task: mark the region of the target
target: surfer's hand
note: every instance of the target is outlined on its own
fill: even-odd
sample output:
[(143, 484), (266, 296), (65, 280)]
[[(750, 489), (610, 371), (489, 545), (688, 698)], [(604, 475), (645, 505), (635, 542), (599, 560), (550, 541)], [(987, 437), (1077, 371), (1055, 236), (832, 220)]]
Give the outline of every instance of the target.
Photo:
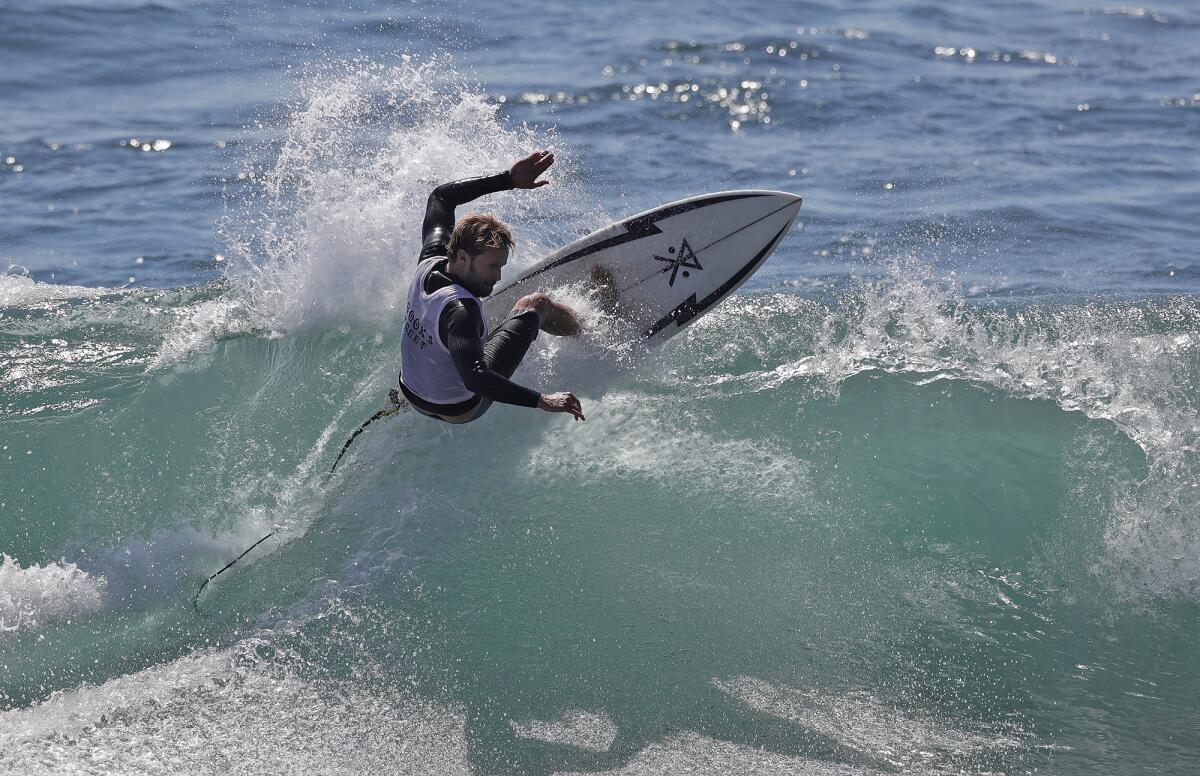
[(569, 412), (578, 420), (585, 420), (579, 400), (571, 392), (561, 392), (552, 394), (542, 394), (537, 405), (539, 409), (550, 412)]
[(537, 178), (545, 172), (554, 162), (553, 152), (543, 151), (537, 151), (527, 157), (518, 161), (512, 165), (509, 172), (513, 182), (514, 188), (525, 189), (531, 189), (550, 184), (549, 181), (538, 181)]

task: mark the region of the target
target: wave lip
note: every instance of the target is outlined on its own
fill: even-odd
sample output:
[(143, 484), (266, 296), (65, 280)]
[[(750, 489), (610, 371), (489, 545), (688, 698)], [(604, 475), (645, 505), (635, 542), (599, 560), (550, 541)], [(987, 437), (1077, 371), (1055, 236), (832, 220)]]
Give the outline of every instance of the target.
[(62, 560), (44, 565), (35, 564), (23, 569), (14, 558), (4, 553), (0, 562), (0, 631), (28, 631), (37, 629), (43, 623), (79, 614), (97, 611), (105, 600), (107, 581), (103, 576), (93, 576), (73, 563)]

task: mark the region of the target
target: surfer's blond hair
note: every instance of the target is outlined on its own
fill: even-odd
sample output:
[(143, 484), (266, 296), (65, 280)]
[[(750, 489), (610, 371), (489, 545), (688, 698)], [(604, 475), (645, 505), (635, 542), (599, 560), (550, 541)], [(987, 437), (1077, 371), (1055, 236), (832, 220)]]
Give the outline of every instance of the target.
[(448, 253), (452, 258), (460, 248), (473, 257), (490, 248), (501, 248), (510, 249), (516, 245), (510, 228), (498, 219), (488, 214), (472, 213), (462, 218), (456, 223), (448, 244)]

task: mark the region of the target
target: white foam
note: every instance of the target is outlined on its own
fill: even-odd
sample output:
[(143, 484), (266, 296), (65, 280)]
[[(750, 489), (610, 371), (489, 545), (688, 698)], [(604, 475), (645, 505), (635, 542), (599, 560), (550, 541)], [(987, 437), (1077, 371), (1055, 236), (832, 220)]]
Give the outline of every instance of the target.
[(315, 682), (255, 653), (266, 644), (250, 638), (231, 649), (205, 651), (103, 683), (58, 693), (33, 707), (0, 712), (0, 751), (4, 752), (1, 768), (10, 773), (150, 774), (283, 773), (361, 774), (366, 773), (428, 774), (469, 774), (462, 711), (397, 693)]
[(48, 622), (97, 611), (104, 603), (107, 583), (104, 577), (93, 576), (76, 565), (62, 560), (41, 565), (34, 564), (24, 568), (13, 558), (4, 553), (0, 565), (0, 631), (31, 631)]
[(511, 726), (518, 737), (539, 739), (546, 742), (563, 744), (591, 751), (601, 752), (609, 750), (617, 735), (617, 727), (607, 715), (593, 713), (581, 710), (576, 710), (565, 713), (555, 720), (531, 720), (523, 723), (511, 722)]
[(969, 772), (969, 758), (991, 751), (1017, 750), (1023, 744), (1011, 735), (987, 735), (955, 729), (925, 716), (892, 708), (864, 690), (834, 695), (776, 684), (748, 676), (740, 676), (726, 681), (714, 680), (713, 684), (732, 697), (759, 711), (775, 716), (834, 739), (848, 748), (860, 752), (899, 770), (933, 774)]
[(1104, 539), (1108, 553), (1095, 563), (1092, 570), (1098, 575), (1117, 580), (1133, 580), (1132, 587), (1119, 587), (1121, 593), (1147, 593), (1158, 596), (1168, 596), (1180, 593), (1200, 600), (1200, 486), (1197, 481), (1166, 475), (1156, 469), (1131, 492), (1121, 493), (1114, 500), (1112, 515), (1105, 530)]
[(886, 772), (868, 768), (824, 761), (819, 759), (779, 753), (764, 749), (717, 740), (691, 731), (672, 735), (664, 740), (649, 744), (624, 764), (607, 770), (580, 772), (556, 771), (557, 776), (582, 776), (586, 773), (601, 773), (616, 776), (657, 776), (661, 774), (688, 774), (692, 776), (728, 776), (732, 774), (751, 776), (779, 776), (783, 774), (803, 774), (807, 776), (872, 776)]
[[(123, 292), (123, 289), (98, 288), (53, 284), (36, 281), (28, 276), (28, 272), (18, 267), (10, 267), (7, 274), (0, 275), (0, 309), (13, 308), (22, 308), (53, 301), (72, 299), (93, 298)], [(14, 270), (21, 270), (20, 274), (12, 274)]]
[(147, 365), (146, 372), (158, 372), (165, 368), (180, 365), (202, 354), (209, 353), (221, 339), (256, 332), (260, 324), (236, 298), (222, 298), (200, 302), (181, 310), (177, 320), (165, 336)]

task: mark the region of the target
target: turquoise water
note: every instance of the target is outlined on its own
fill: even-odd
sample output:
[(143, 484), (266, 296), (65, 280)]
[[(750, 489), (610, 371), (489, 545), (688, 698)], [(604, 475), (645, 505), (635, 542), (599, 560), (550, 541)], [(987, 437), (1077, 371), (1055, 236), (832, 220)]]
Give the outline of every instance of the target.
[[(736, 32), (710, 18), (657, 30), (630, 8), (522, 9), (272, 6), (276, 15), (218, 4), (138, 5), (25, 3), (10, 10), (6, 107), (3, 254), (13, 266), (0, 282), (0, 771), (16, 773), (947, 773), (1188, 774), (1200, 770), (1200, 607), (1200, 290), (1196, 286), (1194, 45), (1200, 22), (1190, 8), (823, 6), (738, 11)], [(486, 171), (540, 145), (557, 149), (554, 185), (483, 203), (517, 227), (519, 265), (618, 216), (706, 189), (772, 186), (806, 196), (799, 224), (751, 283), (657, 352), (627, 352), (587, 296), (565, 289), (593, 326), (584, 342), (543, 338), (518, 376), (525, 384), (580, 394), (588, 422), (500, 406), (469, 427), (446, 427), (405, 412), (371, 426), (327, 483), (325, 475), (346, 435), (381, 405), (395, 377), (401, 309), (425, 196), (434, 182)], [(268, 540), (191, 602), (206, 577), (272, 529)], [(51, 81), (34, 67), (56, 51)]]

